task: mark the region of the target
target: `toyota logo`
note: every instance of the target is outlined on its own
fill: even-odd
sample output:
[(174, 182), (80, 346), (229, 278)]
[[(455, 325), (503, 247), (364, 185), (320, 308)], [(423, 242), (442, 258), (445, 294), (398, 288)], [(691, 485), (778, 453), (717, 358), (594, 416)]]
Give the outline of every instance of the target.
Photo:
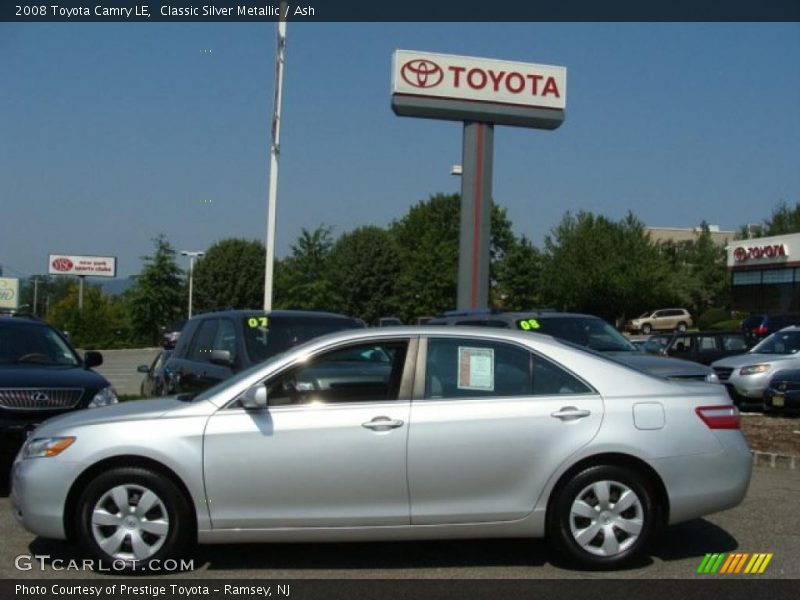
[(747, 258), (747, 250), (742, 247), (737, 247), (734, 251), (734, 258), (736, 262), (744, 262)]
[(34, 402), (38, 404), (44, 404), (49, 402), (50, 398), (46, 393), (42, 392), (35, 392), (31, 394), (30, 399)]
[(57, 258), (52, 261), (52, 266), (55, 270), (64, 272), (72, 269), (74, 265), (70, 259), (62, 257), (63, 258)]
[(422, 88), (431, 88), (437, 86), (444, 79), (444, 73), (440, 66), (433, 62), (425, 59), (414, 59), (405, 63), (401, 69), (401, 75), (404, 81), (413, 87)]

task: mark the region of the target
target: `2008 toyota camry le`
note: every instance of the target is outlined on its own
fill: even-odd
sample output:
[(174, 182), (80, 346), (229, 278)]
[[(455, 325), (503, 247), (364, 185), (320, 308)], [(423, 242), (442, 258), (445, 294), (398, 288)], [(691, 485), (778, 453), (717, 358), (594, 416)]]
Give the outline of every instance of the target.
[(653, 533), (660, 527), (730, 508), (742, 501), (751, 475), (751, 456), (739, 426), (739, 416), (724, 387), (716, 384), (664, 380), (544, 335), (482, 328), (411, 327), (349, 331), (318, 338), (251, 368), (198, 395), (138, 401), (56, 417), (39, 426), (23, 447), (14, 463), (11, 498), (15, 514), (26, 528), (40, 537), (77, 540), (97, 559), (136, 566), (179, 555), (191, 543), (346, 541), (503, 537), (544, 537), (575, 565), (593, 568), (619, 568), (642, 556)]

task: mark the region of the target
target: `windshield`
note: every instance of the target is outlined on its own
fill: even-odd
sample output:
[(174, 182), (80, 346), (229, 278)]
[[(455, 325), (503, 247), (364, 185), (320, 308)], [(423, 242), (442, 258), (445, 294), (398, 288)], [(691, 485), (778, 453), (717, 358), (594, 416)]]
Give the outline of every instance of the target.
[(251, 362), (258, 363), (312, 339), (326, 334), (357, 327), (357, 323), (350, 319), (331, 317), (300, 317), (270, 316), (254, 314), (243, 319), (245, 335), (245, 344), (248, 356)]
[(81, 365), (80, 359), (66, 342), (56, 331), (49, 327), (38, 323), (12, 322), (0, 322), (0, 365), (4, 366), (17, 365), (31, 365), (60, 367), (67, 366), (72, 367)]
[(779, 354), (781, 355), (794, 354), (800, 351), (800, 330), (798, 331), (783, 331), (777, 332), (768, 337), (751, 349), (749, 353), (772, 354)]
[(652, 311), (648, 311), (644, 313), (643, 313), (638, 317), (640, 318), (647, 318), (651, 315)]
[(612, 326), (601, 319), (594, 317), (549, 317), (538, 319), (538, 331), (600, 352), (617, 351), (637, 351), (634, 345)]

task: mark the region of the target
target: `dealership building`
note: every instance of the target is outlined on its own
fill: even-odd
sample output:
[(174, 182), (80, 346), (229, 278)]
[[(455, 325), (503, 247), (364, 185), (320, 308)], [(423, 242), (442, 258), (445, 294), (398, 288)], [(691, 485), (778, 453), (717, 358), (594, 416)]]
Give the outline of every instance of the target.
[(800, 233), (735, 241), (726, 246), (727, 258), (727, 268), (731, 275), (732, 309), (745, 312), (800, 312)]

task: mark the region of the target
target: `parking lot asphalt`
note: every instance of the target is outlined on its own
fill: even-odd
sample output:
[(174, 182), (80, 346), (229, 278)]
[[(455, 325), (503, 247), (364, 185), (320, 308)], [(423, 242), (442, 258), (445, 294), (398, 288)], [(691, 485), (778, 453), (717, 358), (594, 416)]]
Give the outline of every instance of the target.
[[(800, 578), (800, 511), (796, 510), (800, 496), (800, 472), (756, 467), (747, 496), (741, 505), (728, 511), (668, 528), (653, 546), (650, 557), (635, 568), (611, 573), (576, 571), (552, 555), (543, 540), (464, 540), (421, 542), (326, 544), (247, 544), (198, 547), (193, 554), (194, 570), (158, 575), (167, 579), (195, 578), (262, 579), (309, 578), (379, 578), (462, 579), (485, 578), (512, 579), (597, 578), (648, 579), (671, 578), (714, 579), (725, 575), (698, 575), (696, 571), (706, 553), (773, 553), (774, 557), (760, 578)], [(11, 513), (7, 489), (0, 489), (0, 579), (78, 578), (105, 579), (116, 577), (113, 573), (55, 569), (53, 561), (62, 560), (65, 566), (70, 559), (84, 558), (77, 548), (62, 542), (36, 538), (17, 523)], [(47, 555), (41, 571), (38, 558), (30, 570), (15, 569), (18, 556)]]

